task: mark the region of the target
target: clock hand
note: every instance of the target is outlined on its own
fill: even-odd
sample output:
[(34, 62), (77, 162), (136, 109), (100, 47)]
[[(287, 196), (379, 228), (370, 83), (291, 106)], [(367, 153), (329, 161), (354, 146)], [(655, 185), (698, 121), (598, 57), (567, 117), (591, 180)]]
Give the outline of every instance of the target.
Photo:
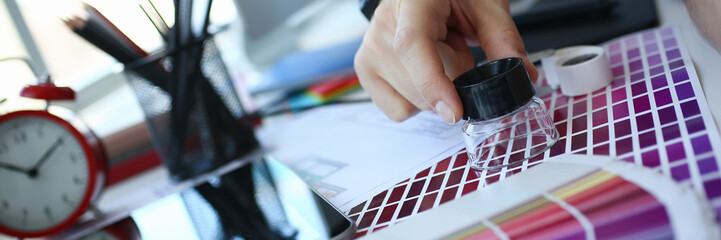
[(27, 171), (30, 176), (33, 177), (37, 175), (39, 169), (49, 158), (52, 154), (62, 143), (62, 137), (59, 137), (54, 143), (41, 157), (35, 165), (31, 169)]
[(22, 173), (24, 174), (28, 174), (28, 171), (19, 167), (5, 163), (0, 162), (0, 168), (2, 168), (16, 172)]

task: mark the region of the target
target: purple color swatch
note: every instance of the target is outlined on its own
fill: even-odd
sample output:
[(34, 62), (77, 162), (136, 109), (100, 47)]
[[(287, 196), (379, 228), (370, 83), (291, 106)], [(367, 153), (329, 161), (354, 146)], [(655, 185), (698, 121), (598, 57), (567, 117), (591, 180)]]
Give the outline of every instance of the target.
[(678, 160), (683, 159), (686, 157), (684, 148), (683, 143), (684, 142), (676, 142), (678, 143), (667, 145), (666, 148), (667, 153), (669, 160), (669, 161), (673, 162)]
[(654, 43), (652, 44), (646, 45), (645, 48), (646, 52), (649, 53), (653, 53), (658, 51), (658, 46)]
[(636, 49), (632, 49), (628, 51), (628, 59), (633, 59), (640, 56), (640, 52), (638, 48), (634, 48)]
[(703, 135), (691, 139), (691, 141), (693, 148), (695, 154), (698, 155), (708, 152), (712, 151), (712, 147), (709, 139), (707, 135)]
[(654, 95), (654, 99), (657, 107), (659, 107), (664, 106), (673, 102), (669, 89), (664, 89), (653, 93), (655, 94)]
[(608, 126), (604, 126), (600, 128), (598, 128), (593, 130), (593, 143), (596, 144), (604, 142), (609, 140), (609, 128)]
[(649, 66), (655, 66), (661, 63), (662, 62), (661, 58), (659, 54), (655, 54), (657, 55), (653, 55), (647, 58)]
[(681, 135), (678, 125), (674, 124), (672, 125), (667, 126), (663, 128), (662, 129), (662, 134), (665, 141), (668, 141), (682, 137), (681, 136)]
[(668, 85), (667, 82), (665, 75), (661, 75), (654, 77), (651, 79), (652, 85), (654, 89), (658, 89), (664, 87)]
[(619, 104), (613, 106), (613, 114), (614, 120), (616, 120), (625, 117), (629, 115), (629, 111), (628, 107), (627, 102), (623, 102)]
[(634, 112), (636, 113), (640, 113), (645, 111), (650, 110), (650, 104), (649, 100), (648, 95), (643, 95), (643, 96), (633, 99), (634, 107)]
[(672, 39), (667, 39), (663, 41), (664, 47), (667, 49), (677, 46), (677, 43), (675, 39), (671, 38)]
[(690, 176), (690, 174), (689, 169), (687, 165), (682, 165), (675, 167), (671, 168), (671, 175), (673, 179), (677, 181), (681, 181), (689, 178)]
[(629, 63), (629, 71), (631, 72), (635, 72), (642, 69), (643, 68), (643, 64), (641, 60), (640, 59)]
[(656, 138), (655, 133), (654, 131), (650, 131), (639, 135), (639, 144), (640, 148), (644, 148), (655, 145), (656, 143)]
[(692, 134), (700, 131), (705, 130), (705, 126), (702, 117), (698, 117), (686, 121), (686, 127), (689, 134)]
[(683, 60), (681, 59), (679, 59), (675, 61), (669, 63), (669, 69), (673, 70), (684, 66)]
[(664, 72), (664, 68), (663, 65), (659, 65), (659, 66), (654, 67), (649, 70), (650, 77), (651, 76), (655, 76)]
[(705, 174), (714, 172), (718, 171), (718, 168), (715, 157), (708, 157), (697, 162), (698, 167), (701, 174)]
[(675, 110), (673, 106), (669, 106), (669, 107), (658, 110), (658, 114), (659, 118), (661, 124), (664, 125), (668, 123), (675, 122), (677, 119), (675, 112)]
[(698, 104), (695, 99), (691, 101), (685, 102), (680, 104), (680, 107), (682, 111), (684, 117), (687, 118), (700, 114), (700, 110)]
[(679, 101), (690, 98), (695, 96), (690, 82), (689, 82), (675, 86), (677, 96)]
[(668, 60), (671, 61), (681, 57), (681, 55), (679, 49), (676, 49), (668, 51), (667, 50), (666, 55)]
[(672, 78), (675, 84), (676, 83), (683, 81), (690, 79), (689, 78), (688, 74), (685, 68), (681, 68), (681, 69), (676, 70), (671, 73), (672, 74)]
[(636, 83), (631, 86), (632, 94), (634, 96), (640, 95), (646, 93), (647, 91), (645, 82), (638, 82), (640, 83)]
[(640, 132), (654, 127), (653, 117), (651, 112), (644, 114), (636, 117), (637, 130)]

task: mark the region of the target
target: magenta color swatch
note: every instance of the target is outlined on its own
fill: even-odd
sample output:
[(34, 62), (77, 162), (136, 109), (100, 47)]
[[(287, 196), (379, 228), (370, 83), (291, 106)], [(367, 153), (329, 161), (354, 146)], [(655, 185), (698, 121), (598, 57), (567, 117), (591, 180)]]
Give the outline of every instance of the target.
[(593, 112), (592, 116), (593, 120), (593, 124), (594, 126), (598, 126), (602, 124), (604, 124), (608, 121), (607, 112), (604, 108), (604, 110)]
[(600, 128), (598, 128), (593, 130), (593, 143), (596, 144), (604, 142), (609, 140), (609, 128), (608, 126), (604, 126)]
[(677, 98), (678, 96), (679, 101), (689, 98), (694, 97), (695, 95), (693, 91), (693, 89), (690, 82), (688, 82), (675, 86), (676, 92)]
[(669, 107), (658, 110), (658, 114), (660, 122), (662, 125), (673, 122), (677, 121), (677, 116), (676, 118), (675, 110), (673, 106), (669, 106)]
[(691, 101), (685, 102), (680, 104), (680, 107), (682, 111), (684, 117), (687, 118), (700, 114), (700, 110), (698, 104), (695, 99)]
[(614, 103), (627, 99), (626, 94), (626, 89), (624, 88), (620, 88), (613, 91), (612, 92), (612, 102)]
[(662, 61), (662, 60), (659, 54), (655, 54), (647, 58), (647, 59), (649, 66), (655, 66), (661, 63)]
[(610, 61), (609, 59), (611, 65), (615, 65), (615, 64), (623, 62), (622, 61), (622, 55), (620, 54), (615, 54), (610, 57)]
[(640, 52), (638, 48), (635, 48), (628, 51), (628, 59), (632, 59), (637, 57), (640, 56)]
[(609, 145), (607, 144), (602, 144), (604, 145), (600, 145), (593, 148), (593, 154), (596, 155), (609, 155)]
[(634, 61), (630, 63), (629, 64), (629, 71), (631, 72), (635, 72), (642, 69), (643, 68), (643, 64), (641, 59)]
[(585, 131), (584, 133), (576, 135), (571, 137), (571, 150), (573, 151), (582, 148), (586, 147), (587, 143), (587, 135)]
[(559, 108), (554, 111), (553, 119), (555, 123), (556, 122), (562, 121), (568, 118), (568, 112), (567, 114), (568, 109), (566, 108)]
[(617, 42), (614, 42), (609, 45), (609, 49), (611, 52), (615, 52), (619, 50), (621, 46), (620, 41), (615, 41)]
[(625, 120), (618, 122), (614, 123), (615, 135), (616, 138), (620, 138), (630, 134), (631, 132), (631, 126), (630, 121), (629, 119), (625, 119)]
[(683, 142), (676, 142), (678, 143), (671, 144), (666, 146), (667, 154), (670, 162), (673, 162), (678, 160), (683, 159), (686, 157), (685, 150), (683, 144)]
[(587, 126), (587, 119), (586, 115), (579, 117), (572, 120), (572, 132), (575, 133), (585, 130), (586, 130)]
[(685, 68), (681, 68), (681, 69), (676, 70), (671, 73), (673, 81), (676, 83), (683, 81), (690, 79), (689, 78), (688, 74)]
[(654, 99), (657, 107), (659, 107), (664, 106), (673, 102), (669, 89), (668, 88), (655, 92), (654, 93)]
[(576, 116), (586, 113), (586, 109), (587, 103), (586, 101), (582, 101), (580, 102), (574, 103), (573, 108), (573, 115)]
[(660, 165), (660, 157), (658, 151), (659, 150), (654, 149), (653, 150), (646, 152), (642, 153), (641, 157), (643, 165), (647, 167), (652, 167), (650, 168), (656, 167)]
[(612, 89), (616, 89), (620, 87), (624, 87), (626, 84), (624, 76), (620, 76), (616, 78), (611, 82), (611, 87)]
[(648, 95), (643, 95), (643, 96), (633, 99), (634, 108), (634, 112), (636, 113), (640, 113), (645, 111), (650, 110), (650, 104), (649, 100)]
[(616, 142), (616, 154), (618, 155), (622, 155), (632, 151), (630, 150), (633, 150), (632, 138), (629, 137), (624, 139), (618, 140)]
[(592, 107), (594, 110), (603, 107), (605, 107), (607, 103), (606, 100), (606, 96), (605, 94), (601, 94), (592, 98)]
[(567, 128), (567, 122), (563, 122), (555, 125), (559, 133), (559, 137), (564, 137), (566, 136)]
[(612, 68), (612, 73), (614, 77), (621, 76), (625, 75), (624, 74), (624, 70), (623, 66), (620, 66)]
[(656, 136), (654, 131), (650, 131), (639, 135), (639, 145), (642, 149), (643, 148), (655, 145), (656, 143)]
[(637, 96), (643, 94), (647, 92), (646, 85), (646, 83), (644, 82), (638, 82), (640, 83), (636, 83), (631, 86), (632, 94), (633, 96)]
[(644, 114), (636, 117), (636, 122), (637, 130), (640, 132), (654, 127), (653, 117), (651, 112)]
[(630, 80), (631, 82), (635, 82), (641, 80), (643, 80), (645, 78), (645, 74), (642, 70), (641, 72), (635, 73), (630, 76)]
[(616, 120), (625, 117), (629, 115), (629, 110), (627, 104), (627, 102), (622, 102), (622, 103), (614, 105), (613, 108), (613, 112), (614, 120)]

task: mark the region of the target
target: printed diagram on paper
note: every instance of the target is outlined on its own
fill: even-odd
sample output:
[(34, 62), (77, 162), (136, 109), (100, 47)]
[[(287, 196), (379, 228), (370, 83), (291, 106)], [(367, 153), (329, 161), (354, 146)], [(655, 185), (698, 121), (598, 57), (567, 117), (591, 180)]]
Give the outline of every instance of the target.
[(343, 211), (347, 211), (354, 205), (378, 192), (391, 186), (409, 175), (426, 168), (461, 149), (463, 141), (460, 131), (460, 124), (448, 125), (438, 116), (429, 112), (422, 112), (401, 123), (392, 122), (372, 103), (362, 103), (313, 109), (304, 113), (294, 120), (275, 124), (270, 128), (260, 130), (259, 137), (264, 145), (274, 150), (272, 154), (295, 169), (301, 176)]

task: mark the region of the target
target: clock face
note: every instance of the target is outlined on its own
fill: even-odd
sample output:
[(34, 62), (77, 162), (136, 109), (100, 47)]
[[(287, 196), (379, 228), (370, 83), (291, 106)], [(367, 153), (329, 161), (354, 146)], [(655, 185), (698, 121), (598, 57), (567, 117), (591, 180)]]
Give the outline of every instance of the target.
[(69, 129), (70, 125), (62, 121), (47, 117), (28, 115), (21, 115), (0, 122), (0, 227), (29, 236), (42, 232), (47, 232), (62, 225), (69, 225), (70, 220), (77, 218), (87, 205), (94, 180), (86, 153), (77, 131)]

